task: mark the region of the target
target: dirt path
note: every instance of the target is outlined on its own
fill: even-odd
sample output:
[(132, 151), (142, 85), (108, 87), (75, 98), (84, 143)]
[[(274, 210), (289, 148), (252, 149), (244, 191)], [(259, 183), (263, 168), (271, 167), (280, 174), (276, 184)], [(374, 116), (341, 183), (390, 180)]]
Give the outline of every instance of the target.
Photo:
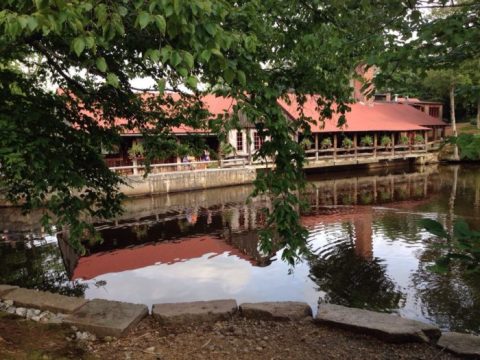
[(64, 326), (42, 325), (10, 316), (1, 316), (0, 321), (0, 359), (160, 359), (164, 360), (183, 359), (290, 359), (389, 359), (459, 359), (436, 348), (426, 344), (387, 344), (368, 336), (316, 325), (310, 322), (302, 323), (282, 323), (246, 320), (238, 318), (230, 321), (194, 327), (167, 327), (161, 326), (151, 319), (145, 319), (128, 337), (106, 341), (102, 340), (86, 343), (65, 340), (73, 333), (71, 329)]

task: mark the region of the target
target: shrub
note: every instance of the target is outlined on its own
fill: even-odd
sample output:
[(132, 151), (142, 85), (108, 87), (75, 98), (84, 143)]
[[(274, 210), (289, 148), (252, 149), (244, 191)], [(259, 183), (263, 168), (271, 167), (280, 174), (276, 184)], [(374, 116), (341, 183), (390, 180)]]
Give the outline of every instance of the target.
[(399, 143), (402, 145), (408, 145), (409, 143), (409, 137), (405, 135), (402, 135), (399, 139)]
[(423, 136), (419, 134), (416, 134), (414, 138), (414, 143), (417, 144), (423, 144), (425, 140)]
[(342, 147), (346, 149), (349, 149), (353, 147), (353, 142), (350, 138), (346, 137), (345, 137), (342, 142)]
[(381, 142), (381, 146), (385, 146), (386, 147), (391, 145), (392, 141), (390, 136), (386, 135), (384, 135), (383, 137), (382, 135)]
[(320, 145), (322, 149), (327, 149), (332, 147), (332, 141), (330, 137), (327, 137), (322, 140)]
[(373, 138), (371, 136), (367, 135), (363, 137), (362, 136), (360, 143), (361, 146), (365, 147), (369, 147), (373, 146)]
[(461, 134), (456, 138), (452, 138), (449, 142), (456, 143), (459, 149), (460, 155), (461, 158), (467, 160), (480, 160), (480, 136), (473, 134)]

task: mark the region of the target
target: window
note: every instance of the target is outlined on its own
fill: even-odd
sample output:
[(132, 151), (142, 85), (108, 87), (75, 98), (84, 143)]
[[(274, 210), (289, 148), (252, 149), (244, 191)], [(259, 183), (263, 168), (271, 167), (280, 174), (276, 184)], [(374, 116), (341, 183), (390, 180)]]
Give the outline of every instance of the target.
[(263, 140), (258, 133), (258, 132), (255, 131), (254, 134), (254, 148), (255, 150), (259, 150), (263, 143)]
[(429, 115), (436, 118), (440, 118), (439, 117), (440, 112), (438, 107), (430, 107), (429, 110)]
[(236, 147), (237, 151), (243, 151), (243, 135), (241, 131), (237, 131), (236, 136)]

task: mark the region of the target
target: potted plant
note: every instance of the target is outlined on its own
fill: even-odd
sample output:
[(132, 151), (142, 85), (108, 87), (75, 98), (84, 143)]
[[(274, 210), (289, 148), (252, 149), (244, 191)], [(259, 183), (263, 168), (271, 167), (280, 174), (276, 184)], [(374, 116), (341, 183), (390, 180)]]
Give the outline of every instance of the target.
[(346, 137), (342, 140), (342, 147), (346, 149), (351, 149), (353, 146), (353, 142), (350, 138)]
[(143, 158), (145, 152), (144, 149), (143, 144), (140, 142), (134, 142), (128, 152), (129, 157), (133, 160), (137, 160), (138, 159)]
[(365, 135), (365, 136), (361, 138), (360, 143), (361, 146), (364, 147), (369, 147), (373, 146), (373, 138), (371, 136), (367, 135)]
[(416, 134), (414, 138), (414, 143), (417, 144), (423, 144), (425, 140), (423, 136), (420, 134)]
[(381, 141), (381, 146), (386, 147), (390, 147), (392, 143), (391, 137), (387, 135), (383, 135), (385, 136), (382, 136)]
[(330, 137), (326, 137), (328, 138), (324, 138), (321, 142), (320, 147), (321, 145), (321, 149), (328, 149), (332, 147), (332, 141)]
[(409, 143), (409, 137), (405, 135), (401, 135), (399, 139), (399, 143), (402, 145), (408, 145)]

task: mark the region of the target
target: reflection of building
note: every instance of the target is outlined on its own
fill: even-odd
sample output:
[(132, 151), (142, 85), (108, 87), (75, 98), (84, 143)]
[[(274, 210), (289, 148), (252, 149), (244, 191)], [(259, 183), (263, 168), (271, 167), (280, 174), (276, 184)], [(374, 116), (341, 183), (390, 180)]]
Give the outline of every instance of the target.
[(372, 237), (373, 231), (372, 226), (373, 216), (372, 212), (366, 212), (359, 216), (354, 217), (353, 221), (355, 232), (355, 250), (357, 255), (361, 256), (365, 258), (372, 258), (373, 254), (373, 244)]
[(196, 221), (191, 221), (191, 210), (186, 211), (176, 217), (163, 219), (157, 222), (149, 220), (143, 223), (138, 221), (130, 223), (124, 221), (115, 225), (104, 227), (102, 231), (103, 243), (86, 246), (90, 255), (80, 257), (76, 255), (72, 248), (59, 235), (59, 244), (66, 269), (72, 279), (91, 279), (106, 273), (113, 273), (141, 268), (159, 263), (166, 264), (171, 264), (201, 257), (207, 255), (216, 256), (222, 254), (239, 257), (255, 266), (262, 266), (270, 264), (267, 257), (261, 256), (257, 247), (258, 239), (256, 228), (261, 221), (260, 204), (252, 204), (225, 207), (221, 204), (220, 209), (205, 209), (201, 211), (195, 210)]

